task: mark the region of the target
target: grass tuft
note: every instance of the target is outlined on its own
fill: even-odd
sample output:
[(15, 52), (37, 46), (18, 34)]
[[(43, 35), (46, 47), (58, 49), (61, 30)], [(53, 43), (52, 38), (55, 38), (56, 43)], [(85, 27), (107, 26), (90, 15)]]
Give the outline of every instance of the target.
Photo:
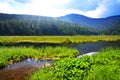
[(48, 46), (46, 47), (39, 48), (27, 47), (1, 47), (0, 50), (0, 67), (2, 67), (8, 64), (10, 64), (14, 62), (28, 58), (32, 58), (31, 57), (33, 58), (40, 59), (57, 59), (67, 57), (75, 57), (75, 54), (78, 54), (78, 51), (74, 49), (70, 49), (67, 47), (52, 47)]

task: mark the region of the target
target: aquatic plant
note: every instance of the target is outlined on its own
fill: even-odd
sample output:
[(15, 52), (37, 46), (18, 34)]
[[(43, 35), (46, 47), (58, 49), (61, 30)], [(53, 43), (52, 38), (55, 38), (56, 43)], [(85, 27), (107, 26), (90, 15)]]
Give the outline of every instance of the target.
[(41, 69), (37, 71), (33, 72), (33, 74), (31, 74), (30, 79), (31, 80), (120, 80), (120, 50), (119, 48), (108, 48), (110, 49), (103, 50), (98, 54), (94, 54), (94, 55), (90, 57), (91, 56), (84, 56), (79, 59), (75, 58), (59, 59), (61, 60), (56, 61), (52, 67), (48, 67), (43, 69)]

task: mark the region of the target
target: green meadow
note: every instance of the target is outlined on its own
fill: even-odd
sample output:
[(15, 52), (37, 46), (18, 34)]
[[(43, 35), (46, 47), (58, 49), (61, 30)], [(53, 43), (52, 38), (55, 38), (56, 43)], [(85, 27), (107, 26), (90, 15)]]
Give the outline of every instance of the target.
[(105, 35), (101, 35), (95, 36), (93, 35), (89, 36), (91, 35), (87, 36), (78, 35), (74, 36), (0, 36), (0, 43), (14, 43), (25, 42), (40, 43), (75, 43), (90, 42), (105, 41), (120, 41), (120, 36), (118, 35), (119, 36)]

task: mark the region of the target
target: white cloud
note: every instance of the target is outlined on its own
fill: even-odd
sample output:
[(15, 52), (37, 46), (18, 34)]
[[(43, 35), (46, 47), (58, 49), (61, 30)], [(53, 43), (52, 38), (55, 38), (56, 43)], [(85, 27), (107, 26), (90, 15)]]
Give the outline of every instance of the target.
[(46, 0), (37, 0), (33, 1), (29, 4), (26, 5), (26, 9), (24, 9), (25, 13), (30, 14), (38, 15), (49, 16), (54, 16), (54, 17), (64, 14), (63, 10), (64, 11), (65, 10), (60, 9), (59, 7), (64, 4), (67, 3), (68, 0), (59, 0), (61, 1), (53, 0), (50, 1)]
[(64, 15), (66, 11), (67, 10), (61, 9), (60, 8), (60, 7), (68, 3), (70, 1), (68, 0), (58, 0), (60, 1), (56, 0), (31, 0), (30, 2), (23, 4), (25, 3), (19, 3), (18, 1), (14, 0), (8, 0), (4, 1), (0, 1), (0, 12), (7, 13), (23, 14), (27, 14), (38, 15), (48, 16), (52, 16), (56, 17), (57, 16)]
[(9, 13), (13, 12), (13, 11), (12, 7), (8, 4), (6, 3), (0, 2), (0, 12)]
[[(113, 1), (109, 0), (101, 0), (101, 3), (100, 0), (95, 1), (93, 0), (94, 4), (96, 4), (94, 3), (98, 4), (100, 5), (92, 6), (91, 7), (96, 7), (96, 8), (89, 9), (83, 10), (80, 8), (71, 8), (74, 7), (75, 5), (75, 3), (81, 5), (83, 3), (76, 3), (77, 2), (76, 0), (74, 4), (70, 6), (70, 8), (66, 8), (65, 9), (66, 5), (73, 3), (71, 2), (74, 2), (74, 0), (28, 0), (24, 2), (23, 0), (22, 1), (18, 0), (0, 0), (0, 12), (7, 13), (23, 14), (41, 15), (44, 16), (50, 16), (54, 17), (61, 16), (68, 14), (73, 13), (81, 14), (89, 17), (98, 18), (102, 16), (100, 15), (107, 14), (105, 13), (109, 10), (110, 12), (109, 7), (116, 5), (115, 4), (115, 2), (113, 5)], [(87, 0), (90, 5), (91, 5), (93, 4), (89, 1), (91, 0)], [(120, 3), (120, 0), (114, 0), (118, 3)], [(88, 4), (89, 8), (91, 6), (89, 6)], [(80, 2), (82, 1), (77, 1)], [(98, 2), (100, 3), (95, 3)], [(86, 6), (88, 5), (84, 5)]]
[(102, 13), (103, 15), (105, 11), (106, 13), (107, 9), (106, 6), (101, 3), (99, 3), (99, 6), (94, 10), (84, 11), (75, 9), (63, 10), (66, 11), (66, 14), (73, 13), (75, 13), (83, 15), (94, 18), (98, 18), (101, 17)]
[(22, 7), (23, 5), (19, 3), (14, 1), (15, 0), (5, 0), (7, 1), (3, 0), (5, 1), (0, 1), (0, 13), (8, 13), (13, 14), (11, 13), (19, 14), (23, 11), (19, 8), (17, 7)]
[(104, 5), (100, 3), (98, 7), (94, 10), (85, 12), (84, 15), (95, 18), (99, 18), (101, 15), (102, 14), (107, 10), (105, 6)]

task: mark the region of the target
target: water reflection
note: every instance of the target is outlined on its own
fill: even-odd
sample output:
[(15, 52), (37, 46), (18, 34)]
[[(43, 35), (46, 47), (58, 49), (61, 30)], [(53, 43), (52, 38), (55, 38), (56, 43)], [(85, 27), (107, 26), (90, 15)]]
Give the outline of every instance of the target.
[(31, 72), (40, 68), (45, 68), (43, 67), (51, 66), (52, 65), (52, 61), (50, 60), (38, 60), (31, 58), (27, 59), (26, 59), (13, 64), (11, 64), (7, 66), (2, 70), (0, 70), (0, 80), (25, 80), (25, 77), (29, 75), (30, 73), (31, 75)]
[(31, 67), (42, 68), (48, 66), (46, 65), (51, 65), (52, 63), (52, 61), (50, 60), (38, 60), (33, 58), (30, 58), (23, 60), (13, 64), (7, 65), (8, 66), (3, 69), (16, 69), (20, 67), (26, 66)]

